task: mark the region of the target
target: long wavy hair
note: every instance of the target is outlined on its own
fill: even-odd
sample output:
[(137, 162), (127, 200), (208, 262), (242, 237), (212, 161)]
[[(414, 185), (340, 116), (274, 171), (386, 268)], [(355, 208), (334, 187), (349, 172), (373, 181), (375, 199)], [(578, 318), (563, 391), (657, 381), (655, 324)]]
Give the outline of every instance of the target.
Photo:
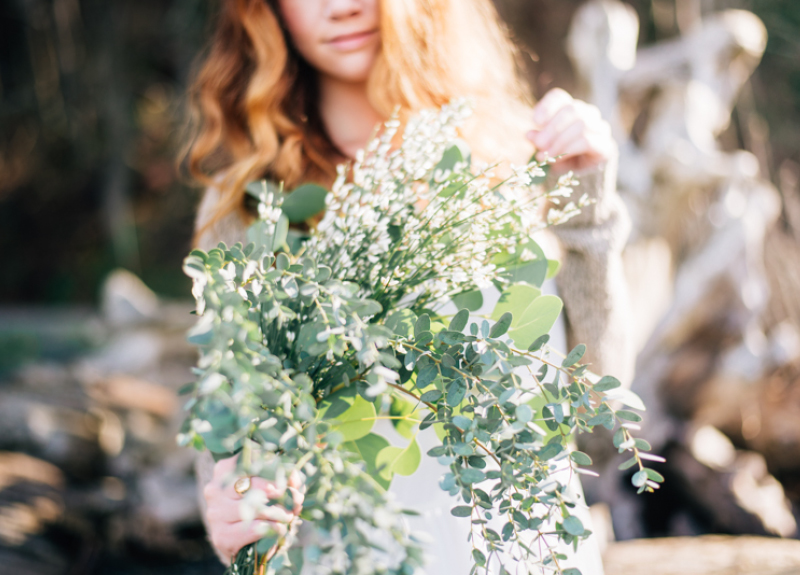
[[(192, 134), (181, 156), (193, 180), (203, 186), (214, 186), (221, 194), (213, 216), (195, 235), (195, 243), (205, 230), (234, 210), (246, 221), (253, 219), (244, 206), (244, 188), (248, 181), (264, 178), (282, 181), (287, 189), (311, 181), (330, 186), (335, 176), (335, 158), (340, 156), (324, 129), (318, 110), (317, 73), (298, 55), (280, 18), (275, 0), (221, 0), (213, 36), (190, 89)], [(476, 157), (489, 161), (500, 159), (523, 162), (532, 151), (522, 132), (532, 103), (529, 89), (518, 70), (518, 55), (490, 0), (379, 0), (381, 47), (367, 83), (368, 96), (375, 109), (387, 119), (396, 108), (405, 117), (416, 110), (443, 105), (454, 97), (470, 96), (475, 104), (475, 113), (461, 132)]]

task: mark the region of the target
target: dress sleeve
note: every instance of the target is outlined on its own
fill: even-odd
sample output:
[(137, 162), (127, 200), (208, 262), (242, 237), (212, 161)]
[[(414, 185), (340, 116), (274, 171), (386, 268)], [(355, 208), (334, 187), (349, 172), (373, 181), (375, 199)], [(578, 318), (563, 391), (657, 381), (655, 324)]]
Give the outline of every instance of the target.
[[(247, 225), (243, 220), (239, 213), (234, 211), (221, 218), (203, 232), (196, 240), (196, 247), (206, 252), (216, 247), (220, 241), (225, 242), (226, 245), (231, 246), (240, 241), (246, 244), (246, 235)], [(208, 187), (204, 193), (197, 210), (194, 228), (196, 234), (211, 220), (220, 199), (219, 191), (213, 187)]]
[(574, 173), (579, 184), (574, 187), (573, 198), (578, 199), (585, 194), (595, 202), (583, 208), (580, 214), (563, 224), (553, 226), (550, 230), (557, 238), (561, 254), (561, 269), (556, 279), (559, 292), (564, 302), (568, 344), (571, 348), (580, 343), (587, 345), (586, 359), (595, 374), (616, 376), (625, 385), (630, 385), (634, 370), (635, 356), (632, 337), (629, 300), (622, 258), (622, 253), (631, 229), (631, 225), (627, 210), (616, 189), (618, 152), (599, 168)]

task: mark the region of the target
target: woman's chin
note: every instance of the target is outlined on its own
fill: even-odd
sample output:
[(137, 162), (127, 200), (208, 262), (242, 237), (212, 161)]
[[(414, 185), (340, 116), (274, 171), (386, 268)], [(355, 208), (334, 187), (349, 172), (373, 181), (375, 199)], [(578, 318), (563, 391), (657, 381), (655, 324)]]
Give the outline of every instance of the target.
[(373, 55), (360, 54), (351, 54), (344, 57), (340, 57), (339, 62), (327, 67), (324, 71), (325, 74), (341, 82), (356, 83), (362, 83), (367, 81), (374, 64), (375, 58)]

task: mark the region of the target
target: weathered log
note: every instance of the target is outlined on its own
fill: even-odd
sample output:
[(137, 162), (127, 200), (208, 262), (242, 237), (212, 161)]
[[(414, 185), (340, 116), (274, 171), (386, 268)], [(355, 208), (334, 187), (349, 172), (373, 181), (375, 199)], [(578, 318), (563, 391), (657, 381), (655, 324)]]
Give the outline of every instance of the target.
[(605, 571), (609, 575), (794, 575), (800, 572), (800, 542), (754, 537), (702, 536), (639, 540), (614, 543), (609, 547), (604, 556)]

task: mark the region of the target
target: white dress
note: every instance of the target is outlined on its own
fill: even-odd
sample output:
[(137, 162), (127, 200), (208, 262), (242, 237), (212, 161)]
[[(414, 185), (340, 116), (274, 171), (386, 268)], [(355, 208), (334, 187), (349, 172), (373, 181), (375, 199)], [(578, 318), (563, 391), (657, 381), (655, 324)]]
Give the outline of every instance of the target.
[[(438, 463), (436, 459), (425, 455), (429, 449), (441, 443), (431, 429), (416, 436), (423, 454), (419, 469), (411, 476), (394, 476), (389, 490), (403, 507), (417, 511), (420, 515), (407, 517), (411, 530), (426, 534), (431, 542), (425, 572), (430, 575), (468, 575), (472, 564), (471, 555), (472, 547), (467, 538), (470, 528), (470, 519), (454, 517), (449, 510), (457, 504), (457, 500), (439, 487), (439, 480), (448, 469)], [(569, 558), (562, 566), (579, 568), (583, 575), (604, 575), (600, 551), (595, 537), (591, 536), (582, 542), (577, 553), (571, 547), (559, 546), (559, 551), (565, 553)], [(569, 486), (579, 502), (574, 511), (587, 529), (593, 530), (588, 509), (584, 503), (583, 491), (578, 476), (574, 475)], [(373, 430), (384, 436), (394, 445), (405, 446), (409, 441), (399, 435), (389, 420), (378, 420)], [(561, 316), (550, 334), (550, 345), (557, 349), (566, 351), (566, 330)], [(484, 306), (476, 313), (489, 316), (499, 297), (499, 292), (493, 287), (483, 291)], [(554, 281), (548, 280), (543, 287), (543, 293), (557, 295)], [(449, 303), (440, 313), (450, 315), (458, 311)], [(500, 531), (503, 523), (499, 522), (496, 531)]]

